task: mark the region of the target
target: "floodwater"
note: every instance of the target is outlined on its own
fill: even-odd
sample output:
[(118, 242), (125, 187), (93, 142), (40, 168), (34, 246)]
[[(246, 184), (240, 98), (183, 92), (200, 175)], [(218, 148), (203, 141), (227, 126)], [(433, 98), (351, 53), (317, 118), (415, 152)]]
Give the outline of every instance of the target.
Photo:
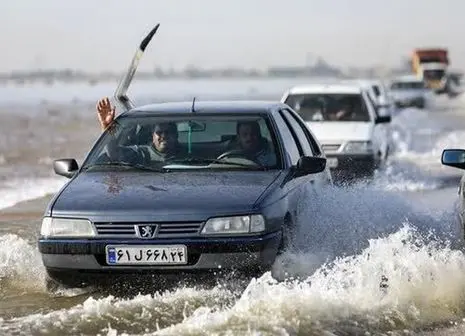
[[(203, 287), (196, 283), (173, 285), (171, 289), (148, 288), (142, 294), (90, 288), (50, 292), (45, 289), (44, 271), (37, 248), (36, 239), (42, 213), (51, 193), (56, 192), (67, 180), (52, 174), (52, 159), (63, 157), (82, 159), (99, 134), (94, 105), (99, 95), (111, 95), (113, 87), (107, 84), (94, 87), (75, 86), (35, 88), (0, 88), (0, 97), (4, 97), (0, 113), (0, 334), (7, 335), (324, 335), (464, 335), (465, 328), (465, 255), (446, 244), (457, 236), (455, 209), (460, 171), (439, 165), (442, 149), (465, 146), (465, 98), (450, 100), (444, 97), (437, 98), (437, 108), (430, 110), (406, 109), (395, 115), (392, 124), (392, 140), (394, 148), (388, 167), (379, 172), (374, 183), (356, 185), (349, 188), (332, 188), (320, 194), (318, 199), (303, 201), (303, 215), (299, 219), (300, 241), (296, 242), (297, 249), (287, 253), (276, 264), (277, 269), (298, 276), (298, 280), (276, 283), (267, 272), (261, 278), (243, 281), (233, 278), (220, 279), (217, 286)], [(143, 93), (141, 100), (149, 100), (151, 89), (157, 93), (155, 100), (191, 98), (194, 94), (202, 100), (202, 93), (214, 92), (215, 98), (264, 98), (279, 99), (283, 90), (294, 82), (279, 81), (140, 83), (138, 87)], [(178, 90), (159, 89), (165, 85)], [(387, 287), (379, 288), (383, 280)]]

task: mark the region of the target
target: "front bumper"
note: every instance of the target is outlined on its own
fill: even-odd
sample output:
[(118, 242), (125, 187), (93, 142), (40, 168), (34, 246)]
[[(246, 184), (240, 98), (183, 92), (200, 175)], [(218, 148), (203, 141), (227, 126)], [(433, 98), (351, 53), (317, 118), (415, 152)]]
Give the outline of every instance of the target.
[[(71, 272), (83, 274), (87, 272), (92, 273), (112, 274), (119, 273), (175, 273), (184, 271), (191, 272), (223, 269), (244, 269), (270, 267), (273, 263), (282, 239), (281, 230), (261, 236), (233, 237), (222, 238), (210, 237), (204, 237), (184, 239), (156, 239), (152, 240), (118, 239), (68, 239), (64, 240), (58, 239), (39, 239), (38, 244), (43, 263), (47, 270), (55, 274), (63, 272)], [(108, 265), (106, 258), (106, 245), (112, 245), (181, 245), (187, 246), (187, 265)]]
[(337, 179), (342, 178), (348, 178), (350, 177), (355, 178), (372, 177), (377, 167), (378, 163), (373, 153), (354, 154), (344, 153), (345, 154), (339, 153), (335, 154), (330, 153), (326, 154), (328, 165), (331, 171), (333, 176)]

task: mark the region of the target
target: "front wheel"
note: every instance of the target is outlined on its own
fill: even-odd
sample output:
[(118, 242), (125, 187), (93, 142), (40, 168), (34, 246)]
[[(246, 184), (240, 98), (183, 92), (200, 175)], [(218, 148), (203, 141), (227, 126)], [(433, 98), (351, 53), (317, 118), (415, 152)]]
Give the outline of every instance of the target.
[(282, 228), (282, 239), (281, 244), (278, 250), (278, 255), (280, 255), (293, 245), (296, 233), (295, 232), (295, 228), (292, 221), (288, 216), (284, 220)]
[(284, 253), (293, 247), (296, 234), (296, 230), (294, 225), (292, 221), (289, 217), (285, 217), (282, 229), (283, 234), (281, 243), (278, 249), (275, 261), (272, 266), (270, 270), (272, 278), (280, 282), (285, 281), (288, 277), (288, 273), (286, 270), (286, 262)]

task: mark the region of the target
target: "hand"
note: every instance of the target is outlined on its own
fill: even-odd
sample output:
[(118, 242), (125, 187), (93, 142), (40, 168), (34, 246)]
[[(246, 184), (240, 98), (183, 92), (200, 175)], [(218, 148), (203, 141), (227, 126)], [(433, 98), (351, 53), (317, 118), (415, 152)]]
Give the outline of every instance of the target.
[(114, 105), (113, 108), (107, 96), (106, 98), (100, 99), (96, 107), (97, 108), (98, 116), (99, 121), (102, 128), (102, 130), (104, 130), (113, 122), (115, 115), (115, 109)]

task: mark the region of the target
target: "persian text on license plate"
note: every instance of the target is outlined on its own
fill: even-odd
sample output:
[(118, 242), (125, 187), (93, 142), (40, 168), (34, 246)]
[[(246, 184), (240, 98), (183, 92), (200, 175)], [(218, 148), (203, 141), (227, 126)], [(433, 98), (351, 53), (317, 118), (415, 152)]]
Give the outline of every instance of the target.
[(106, 257), (108, 265), (157, 265), (180, 264), (187, 264), (187, 248), (183, 245), (172, 245), (164, 246), (160, 245), (140, 246), (135, 245), (131, 246), (124, 245), (118, 246), (106, 246)]

